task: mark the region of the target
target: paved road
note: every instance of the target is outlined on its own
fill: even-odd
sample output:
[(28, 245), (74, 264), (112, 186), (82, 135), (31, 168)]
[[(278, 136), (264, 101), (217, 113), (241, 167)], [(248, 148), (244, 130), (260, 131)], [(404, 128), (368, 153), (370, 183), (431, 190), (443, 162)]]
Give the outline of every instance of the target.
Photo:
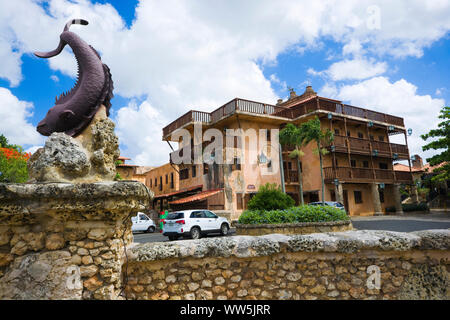
[[(167, 237), (156, 231), (155, 233), (135, 233), (134, 236), (134, 242), (140, 243), (153, 242), (164, 242), (169, 241)], [(235, 234), (235, 229), (231, 228), (228, 235), (226, 236), (231, 236)], [(216, 237), (221, 235), (217, 234), (215, 234), (213, 235), (209, 235), (205, 237)]]
[[(425, 215), (407, 216), (383, 216), (361, 217), (356, 217), (352, 218), (352, 223), (355, 228), (361, 230), (385, 230), (401, 232), (408, 232), (432, 229), (446, 229), (450, 228), (450, 212), (439, 212)], [(138, 233), (134, 234), (134, 241), (139, 243), (154, 242), (162, 242), (169, 241), (167, 237), (158, 232), (153, 233)], [(235, 229), (231, 228), (228, 236), (235, 235)], [(220, 236), (218, 235), (209, 235), (208, 237)]]
[(377, 220), (353, 220), (352, 223), (355, 228), (361, 230), (365, 229), (368, 230), (385, 230), (403, 232), (408, 232), (424, 230), (433, 229), (446, 229), (450, 228), (450, 221), (446, 222), (436, 221), (430, 221), (407, 219), (403, 220), (397, 219), (385, 219), (381, 220), (375, 219)]

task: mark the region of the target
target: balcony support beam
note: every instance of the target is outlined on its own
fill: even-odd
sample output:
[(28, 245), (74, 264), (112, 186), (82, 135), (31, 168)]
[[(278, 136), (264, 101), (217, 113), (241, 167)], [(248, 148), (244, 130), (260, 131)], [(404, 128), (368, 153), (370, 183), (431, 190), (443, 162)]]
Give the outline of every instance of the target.
[(396, 213), (400, 215), (404, 215), (403, 214), (402, 204), (401, 201), (400, 184), (396, 183), (395, 185), (394, 183), (394, 199), (395, 203)]
[(335, 184), (335, 189), (336, 201), (342, 203), (342, 204), (344, 203), (343, 190), (342, 183), (339, 182), (336, 186)]
[(377, 183), (372, 183), (370, 184), (371, 188), (371, 191), (373, 204), (374, 210), (374, 215), (383, 215), (382, 209), (381, 206), (380, 198), (379, 194), (378, 185)]

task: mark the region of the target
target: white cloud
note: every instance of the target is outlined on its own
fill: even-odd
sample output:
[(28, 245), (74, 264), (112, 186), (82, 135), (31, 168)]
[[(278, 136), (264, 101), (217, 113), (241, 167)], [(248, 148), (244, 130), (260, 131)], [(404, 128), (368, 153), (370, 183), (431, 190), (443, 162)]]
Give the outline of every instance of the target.
[[(376, 77), (351, 85), (346, 85), (339, 87), (335, 87), (328, 85), (320, 90), (321, 95), (323, 90), (327, 91), (329, 97), (338, 99), (346, 102), (352, 105), (374, 110), (404, 118), (406, 128), (413, 128), (412, 136), (408, 137), (408, 143), (411, 154), (423, 154), (423, 158), (429, 157), (434, 153), (431, 151), (423, 152), (421, 146), (425, 144), (420, 135), (426, 133), (432, 128), (437, 128), (439, 111), (444, 105), (445, 101), (442, 99), (435, 99), (428, 95), (421, 95), (417, 94), (417, 87), (404, 79), (391, 83), (387, 77)], [(393, 143), (404, 143), (402, 136), (392, 136)]]
[(332, 64), (326, 72), (334, 81), (347, 80), (351, 80), (355, 79), (358, 80), (365, 79), (382, 74), (386, 71), (388, 65), (384, 62), (376, 62), (373, 60), (356, 59), (354, 60), (345, 60), (337, 62)]
[(328, 78), (333, 81), (354, 80), (360, 80), (370, 78), (375, 76), (380, 75), (386, 72), (388, 65), (384, 62), (377, 62), (373, 59), (368, 60), (363, 58), (356, 58), (358, 59), (349, 60), (347, 59), (331, 64), (328, 69), (321, 71), (317, 71), (312, 68), (307, 69), (307, 73), (313, 76), (319, 76), (323, 77)]
[(58, 76), (54, 75), (52, 75), (50, 76), (51, 80), (53, 80), (55, 82), (59, 82), (59, 80)]
[[(116, 93), (129, 98), (137, 97), (147, 99), (165, 122), (154, 122), (156, 145), (161, 146), (161, 128), (191, 108), (210, 111), (236, 96), (274, 104), (278, 97), (256, 61), (272, 65), (280, 53), (291, 48), (303, 48), (309, 50), (319, 47), (323, 38), (331, 38), (344, 45), (343, 55), (354, 55), (353, 59), (335, 64), (331, 74), (339, 79), (360, 79), (381, 74), (387, 68), (384, 64), (360, 58), (361, 54), (393, 55), (399, 57), (409, 55), (420, 56), (423, 49), (446, 34), (450, 28), (450, 3), (446, 1), (430, 3), (418, 0), (389, 2), (368, 0), (364, 1), (275, 1), (265, 0), (196, 2), (176, 1), (140, 1), (136, 9), (135, 18), (129, 29), (112, 5), (84, 1), (52, 0), (47, 4), (51, 16), (46, 14), (39, 1), (0, 1), (0, 58), (2, 62), (0, 76), (9, 80), (12, 85), (17, 85), (21, 79), (20, 55), (37, 50), (42, 51), (54, 49), (59, 41), (59, 35), (68, 18), (85, 18), (91, 23), (87, 26), (72, 26), (71, 30), (75, 31), (102, 54), (102, 60), (111, 67)], [(48, 60), (51, 68), (73, 77), (76, 71), (75, 60), (67, 49), (61, 55)], [(124, 137), (134, 136), (133, 122), (122, 128), (120, 137), (130, 150), (130, 157), (151, 160), (155, 149), (139, 150), (133, 147), (132, 140)], [(367, 28), (368, 15), (367, 8), (372, 5), (380, 6), (380, 30)], [(350, 74), (348, 68), (355, 65), (359, 68), (356, 77)], [(136, 110), (129, 106), (125, 109), (132, 115)], [(35, 63), (44, 63), (37, 58)]]
[(134, 163), (141, 165), (156, 164), (156, 165), (168, 162), (170, 149), (166, 142), (161, 142), (162, 133), (161, 128), (169, 123), (171, 119), (168, 119), (156, 109), (151, 106), (149, 102), (145, 101), (138, 105), (133, 101), (126, 106), (119, 109), (114, 116), (114, 120), (116, 124), (116, 132), (119, 137), (119, 141), (121, 145), (126, 145), (125, 149), (121, 150), (123, 156), (131, 156)]
[(43, 138), (36, 130), (35, 126), (30, 123), (29, 119), (32, 115), (33, 106), (32, 102), (22, 101), (12, 94), (10, 90), (6, 88), (0, 87), (0, 134), (3, 134), (8, 139), (10, 144), (27, 145), (43, 144)]

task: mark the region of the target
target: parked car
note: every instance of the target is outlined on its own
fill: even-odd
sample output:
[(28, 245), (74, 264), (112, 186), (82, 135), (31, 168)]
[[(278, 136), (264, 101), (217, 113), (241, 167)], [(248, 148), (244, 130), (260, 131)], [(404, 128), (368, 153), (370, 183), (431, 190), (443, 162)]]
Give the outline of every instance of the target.
[(307, 204), (310, 205), (321, 205), (332, 206), (340, 209), (345, 211), (345, 206), (339, 202), (333, 201), (324, 201), (324, 203), (320, 202), (314, 202)]
[(137, 212), (139, 213), (135, 216), (131, 218), (132, 222), (132, 232), (143, 232), (152, 233), (156, 230), (156, 226), (152, 219), (151, 219), (145, 214), (141, 212)]
[(230, 224), (226, 218), (220, 217), (209, 210), (199, 209), (197, 210), (186, 210), (169, 213), (167, 217), (164, 219), (163, 228), (163, 235), (168, 236), (169, 240), (175, 240), (182, 236), (187, 238), (198, 239), (203, 235), (215, 233), (219, 233), (222, 235), (227, 235), (230, 228)]

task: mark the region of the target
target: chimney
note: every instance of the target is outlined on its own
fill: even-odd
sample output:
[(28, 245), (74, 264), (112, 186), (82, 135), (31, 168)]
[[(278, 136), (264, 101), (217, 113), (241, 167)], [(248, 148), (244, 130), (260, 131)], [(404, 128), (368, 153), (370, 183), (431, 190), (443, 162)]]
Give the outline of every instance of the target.
[(289, 100), (296, 97), (297, 96), (293, 88), (289, 88), (290, 92)]
[(421, 169), (423, 166), (423, 162), (422, 158), (418, 155), (416, 155), (418, 154), (414, 155), (414, 160), (412, 160), (412, 167), (415, 168)]

